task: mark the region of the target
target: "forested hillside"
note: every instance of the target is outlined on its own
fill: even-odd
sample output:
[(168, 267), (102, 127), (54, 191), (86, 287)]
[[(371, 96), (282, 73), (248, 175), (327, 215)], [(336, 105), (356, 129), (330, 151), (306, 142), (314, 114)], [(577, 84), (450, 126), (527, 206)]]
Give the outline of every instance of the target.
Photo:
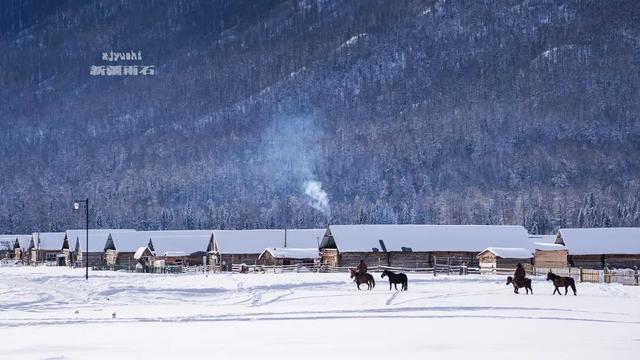
[[(65, 1), (7, 0), (0, 7), (0, 233), (58, 230), (80, 226), (83, 218), (71, 211), (73, 198), (90, 197), (92, 226), (147, 229), (213, 228), (314, 227), (332, 223), (521, 224), (536, 233), (548, 233), (560, 227), (605, 226), (640, 226), (640, 5), (637, 0), (486, 0), (482, 1), (378, 0), (222, 0), (140, 1), (135, 0)], [(144, 64), (156, 65), (156, 76), (90, 76), (90, 66), (100, 64), (103, 51), (141, 51)]]

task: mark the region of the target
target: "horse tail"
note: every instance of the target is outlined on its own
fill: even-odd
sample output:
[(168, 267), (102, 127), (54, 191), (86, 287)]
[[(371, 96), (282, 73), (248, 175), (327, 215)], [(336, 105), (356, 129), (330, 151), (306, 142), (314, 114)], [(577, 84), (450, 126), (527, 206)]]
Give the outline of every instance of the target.
[(372, 284), (373, 285), (372, 288), (375, 288), (376, 283), (374, 278), (375, 277), (371, 276)]

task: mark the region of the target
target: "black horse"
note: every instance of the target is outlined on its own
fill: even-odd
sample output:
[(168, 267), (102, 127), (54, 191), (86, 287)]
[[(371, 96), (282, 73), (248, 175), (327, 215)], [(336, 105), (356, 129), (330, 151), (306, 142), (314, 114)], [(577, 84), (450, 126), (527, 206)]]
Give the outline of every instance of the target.
[(506, 285), (514, 284), (513, 285), (514, 289), (514, 293), (519, 294), (518, 289), (524, 287), (526, 290), (526, 294), (530, 294), (529, 293), (530, 290), (532, 295), (533, 295), (533, 293), (531, 285), (532, 284), (531, 279), (527, 278), (526, 278), (522, 281), (517, 282), (510, 276), (508, 276), (507, 279)]
[(392, 272), (388, 270), (384, 270), (381, 276), (383, 279), (386, 275), (387, 276), (389, 280), (389, 286), (391, 291), (392, 283), (396, 291), (397, 290), (397, 284), (401, 284), (401, 291), (405, 291), (408, 290), (408, 279), (405, 273), (399, 273), (397, 274)]
[(547, 281), (551, 280), (555, 288), (553, 294), (558, 293), (558, 295), (562, 295), (560, 293), (559, 287), (565, 287), (565, 295), (567, 295), (568, 287), (571, 287), (574, 293), (574, 296), (577, 296), (575, 282), (574, 278), (569, 277), (565, 277), (556, 275), (551, 272), (547, 273)]

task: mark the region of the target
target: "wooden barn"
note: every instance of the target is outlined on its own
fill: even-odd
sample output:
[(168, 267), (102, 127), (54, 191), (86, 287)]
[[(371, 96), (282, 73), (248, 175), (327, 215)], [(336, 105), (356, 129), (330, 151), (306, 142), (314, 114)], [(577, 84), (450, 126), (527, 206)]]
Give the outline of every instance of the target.
[(240, 264), (255, 265), (260, 263), (260, 256), (266, 248), (317, 248), (325, 231), (324, 229), (259, 229), (255, 230), (214, 230), (214, 238), (219, 250), (220, 264), (223, 270), (231, 270), (231, 264)]
[(532, 266), (533, 255), (529, 249), (525, 248), (513, 248), (493, 247), (489, 247), (479, 253), (477, 256), (481, 273), (491, 273), (499, 269), (515, 269), (518, 263), (522, 264), (528, 272), (531, 272)]
[(560, 229), (555, 243), (566, 246), (569, 255), (568, 261), (571, 266), (592, 269), (601, 269), (607, 266), (613, 268), (629, 268), (640, 267), (640, 228), (581, 228), (577, 229)]
[(320, 245), (320, 249), (323, 265), (354, 267), (362, 259), (370, 265), (378, 265), (411, 268), (428, 268), (433, 266), (434, 257), (444, 259), (449, 258), (471, 266), (478, 265), (477, 254), (488, 247), (529, 247), (527, 231), (521, 226), (465, 225), (330, 225), (326, 230)]
[(275, 248), (267, 248), (259, 255), (259, 263), (263, 265), (277, 266), (288, 265), (308, 265), (312, 266), (320, 260), (319, 252), (317, 247), (311, 248), (290, 248), (279, 247)]
[(104, 247), (105, 255), (105, 261), (106, 265), (111, 266), (117, 265), (120, 266), (126, 266), (130, 268), (134, 268), (138, 262), (134, 257), (137, 250), (145, 245), (145, 241), (144, 234), (137, 232), (118, 232), (114, 237), (110, 232)]
[(45, 263), (60, 265), (66, 265), (66, 258), (63, 249), (66, 234), (63, 232), (38, 232), (32, 234), (34, 245), (31, 249), (30, 262), (33, 265)]
[(70, 265), (74, 264), (83, 266), (85, 263), (85, 257), (87, 257), (89, 266), (98, 266), (106, 264), (105, 254), (109, 243), (109, 238), (115, 238), (121, 235), (134, 234), (137, 232), (132, 229), (89, 229), (88, 235), (89, 237), (89, 248), (85, 250), (87, 233), (86, 229), (72, 229), (66, 231), (62, 249), (62, 253), (65, 258), (65, 264)]
[[(148, 239), (147, 247), (154, 253), (154, 260), (163, 260), (165, 265), (175, 265), (186, 266), (203, 265), (204, 260), (209, 265), (215, 265), (217, 260), (217, 246), (214, 239), (212, 230), (168, 230), (164, 231), (143, 231), (138, 233), (145, 239)], [(144, 243), (140, 243), (137, 247), (144, 246)]]

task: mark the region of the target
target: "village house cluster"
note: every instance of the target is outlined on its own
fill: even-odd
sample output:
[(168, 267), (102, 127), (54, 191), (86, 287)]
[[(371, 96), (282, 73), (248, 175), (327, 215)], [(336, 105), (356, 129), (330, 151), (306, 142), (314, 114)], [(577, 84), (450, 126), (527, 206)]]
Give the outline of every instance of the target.
[(28, 235), (0, 235), (1, 257), (25, 264), (35, 265), (82, 266), (86, 255), (90, 266), (119, 266), (132, 269), (150, 266), (196, 266), (207, 265), (217, 270), (230, 271), (234, 265), (286, 265), (301, 264), (332, 267), (355, 267), (361, 259), (371, 265), (413, 269), (435, 268), (440, 260), (478, 268), (482, 271), (515, 267), (516, 263), (523, 263), (526, 267), (553, 268), (565, 268), (576, 267), (592, 269), (617, 268), (637, 268), (640, 264), (640, 228), (599, 228), (561, 229), (554, 235), (531, 235), (521, 226), (481, 225), (386, 225), (330, 225), (323, 229), (204, 230), (139, 231), (132, 229), (89, 229), (89, 249), (85, 249), (87, 230), (73, 229), (62, 232), (38, 232)]

